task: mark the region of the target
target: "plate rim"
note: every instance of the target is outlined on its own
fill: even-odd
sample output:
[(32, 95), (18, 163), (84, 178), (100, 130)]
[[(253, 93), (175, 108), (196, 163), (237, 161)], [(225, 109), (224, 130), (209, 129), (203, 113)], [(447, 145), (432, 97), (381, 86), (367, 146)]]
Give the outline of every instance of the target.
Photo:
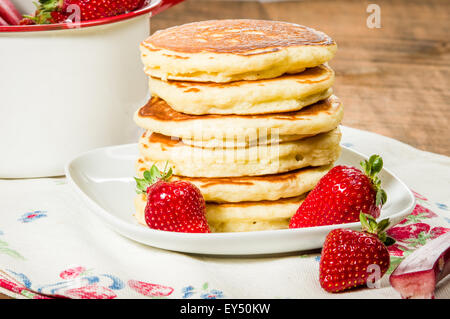
[[(225, 240), (231, 238), (236, 239), (237, 236), (243, 239), (261, 236), (270, 236), (287, 234), (294, 235), (308, 234), (323, 231), (330, 231), (337, 228), (358, 228), (359, 222), (318, 226), (305, 228), (268, 230), (249, 232), (204, 233), (185, 233), (157, 230), (133, 224), (122, 219), (109, 212), (98, 204), (86, 193), (82, 189), (75, 181), (71, 173), (71, 169), (77, 160), (79, 160), (94, 153), (103, 151), (107, 149), (127, 148), (128, 147), (137, 146), (137, 143), (129, 143), (98, 148), (81, 153), (66, 163), (64, 168), (66, 179), (73, 190), (90, 206), (91, 210), (108, 224), (115, 224), (129, 231), (136, 232), (140, 235), (145, 234), (152, 234), (160, 236), (169, 236), (173, 238), (198, 240), (207, 238), (217, 240), (221, 239)], [(377, 220), (385, 218), (393, 218), (405, 216), (413, 210), (416, 204), (416, 200), (410, 188), (395, 174), (387, 168), (382, 168), (404, 187), (410, 200), (410, 205), (399, 212), (389, 216), (380, 216)], [(341, 144), (342, 148), (363, 158), (368, 160), (368, 157), (360, 152), (350, 148)], [(141, 242), (144, 244), (155, 247), (147, 243)], [(391, 224), (390, 227), (395, 226)]]

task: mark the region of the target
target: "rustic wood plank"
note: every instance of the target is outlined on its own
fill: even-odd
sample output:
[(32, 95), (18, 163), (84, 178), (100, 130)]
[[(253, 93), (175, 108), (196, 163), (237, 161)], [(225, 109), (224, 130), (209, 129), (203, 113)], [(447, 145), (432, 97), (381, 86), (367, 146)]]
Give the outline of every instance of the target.
[(335, 92), (344, 102), (346, 109), (343, 124), (350, 126), (371, 131), (397, 139), (424, 150), (450, 155), (450, 107), (447, 103), (450, 97), (449, 85), (450, 73), (450, 31), (448, 24), (450, 17), (450, 2), (445, 0), (416, 1), (406, 0), (391, 1), (383, 0), (377, 1), (381, 9), (381, 29), (369, 29), (366, 25), (367, 14), (366, 7), (370, 2), (355, 0), (343, 0), (339, 1), (323, 0), (296, 1), (269, 3), (230, 1), (209, 1), (189, 0), (151, 19), (152, 31), (188, 22), (210, 19), (235, 18), (254, 18), (280, 20), (294, 22), (314, 27), (331, 35), (338, 43), (339, 49), (335, 58), (330, 64), (337, 72)]

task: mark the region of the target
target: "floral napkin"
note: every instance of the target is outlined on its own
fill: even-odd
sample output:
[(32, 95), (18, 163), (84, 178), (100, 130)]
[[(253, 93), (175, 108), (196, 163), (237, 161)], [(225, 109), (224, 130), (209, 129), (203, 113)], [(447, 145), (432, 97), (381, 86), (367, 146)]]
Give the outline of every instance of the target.
[[(338, 294), (329, 294), (321, 289), (318, 280), (320, 251), (301, 252), (285, 255), (258, 257), (214, 257), (171, 252), (139, 244), (116, 233), (101, 222), (76, 195), (63, 178), (46, 178), (22, 180), (0, 180), (0, 292), (16, 298), (53, 298), (62, 296), (72, 298), (307, 298), (400, 298), (399, 294), (389, 285), (387, 274), (383, 277), (380, 288), (365, 288)], [(418, 247), (450, 230), (450, 158), (417, 150), (403, 143), (369, 132), (343, 127), (343, 144), (367, 155), (377, 153), (382, 155), (386, 166), (404, 181), (415, 193), (417, 204), (413, 212), (397, 225), (389, 230), (389, 234), (397, 240), (396, 244), (390, 247), (391, 259), (391, 271), (406, 256)], [(436, 291), (436, 298), (450, 298), (450, 280), (443, 280)]]

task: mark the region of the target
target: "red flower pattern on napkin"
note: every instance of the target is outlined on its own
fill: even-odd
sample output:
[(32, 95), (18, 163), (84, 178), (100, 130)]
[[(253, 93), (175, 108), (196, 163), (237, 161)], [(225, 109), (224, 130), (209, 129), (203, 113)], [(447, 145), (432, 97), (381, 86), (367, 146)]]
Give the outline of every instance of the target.
[[(130, 279), (126, 282), (111, 274), (96, 274), (94, 269), (89, 270), (81, 265), (66, 269), (59, 273), (60, 281), (33, 288), (32, 281), (24, 274), (0, 270), (0, 287), (29, 298), (41, 298), (56, 297), (90, 299), (110, 299), (119, 297), (122, 289), (128, 288), (144, 296), (152, 298), (163, 298), (173, 295), (174, 288), (159, 284)], [(389, 247), (391, 258), (391, 266), (389, 273), (400, 263), (403, 258), (428, 241), (438, 237), (450, 230), (444, 226), (436, 225), (436, 220), (440, 216), (428, 208), (430, 204), (424, 196), (414, 193), (419, 202), (414, 209), (412, 213), (396, 225), (388, 230), (388, 234), (396, 240), (395, 244)], [(181, 286), (179, 292), (183, 295), (192, 291)], [(219, 292), (213, 295), (223, 297), (223, 293), (219, 290), (213, 290)]]

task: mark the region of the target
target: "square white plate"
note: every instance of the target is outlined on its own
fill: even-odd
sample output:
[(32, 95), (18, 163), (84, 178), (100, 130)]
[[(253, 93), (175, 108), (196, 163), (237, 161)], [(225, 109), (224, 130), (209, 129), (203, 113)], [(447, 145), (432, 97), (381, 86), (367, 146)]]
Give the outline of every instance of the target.
[[(135, 161), (138, 155), (137, 143), (96, 149), (83, 154), (72, 160), (66, 167), (66, 175), (69, 182), (97, 216), (116, 231), (122, 235), (144, 244), (169, 250), (192, 253), (226, 255), (248, 255), (282, 253), (320, 248), (328, 232), (336, 228), (360, 229), (360, 223), (354, 223), (307, 228), (263, 231), (238, 233), (221, 233), (199, 234), (169, 232), (154, 230), (138, 224), (133, 216), (134, 210), (135, 183), (133, 177), (135, 173)], [(414, 195), (405, 184), (388, 170), (383, 169), (380, 175), (383, 188), (387, 191), (388, 199), (382, 210), (380, 218), (389, 217), (394, 225), (413, 210), (415, 203)], [(359, 167), (359, 162), (367, 157), (343, 146), (342, 154), (337, 163)]]

